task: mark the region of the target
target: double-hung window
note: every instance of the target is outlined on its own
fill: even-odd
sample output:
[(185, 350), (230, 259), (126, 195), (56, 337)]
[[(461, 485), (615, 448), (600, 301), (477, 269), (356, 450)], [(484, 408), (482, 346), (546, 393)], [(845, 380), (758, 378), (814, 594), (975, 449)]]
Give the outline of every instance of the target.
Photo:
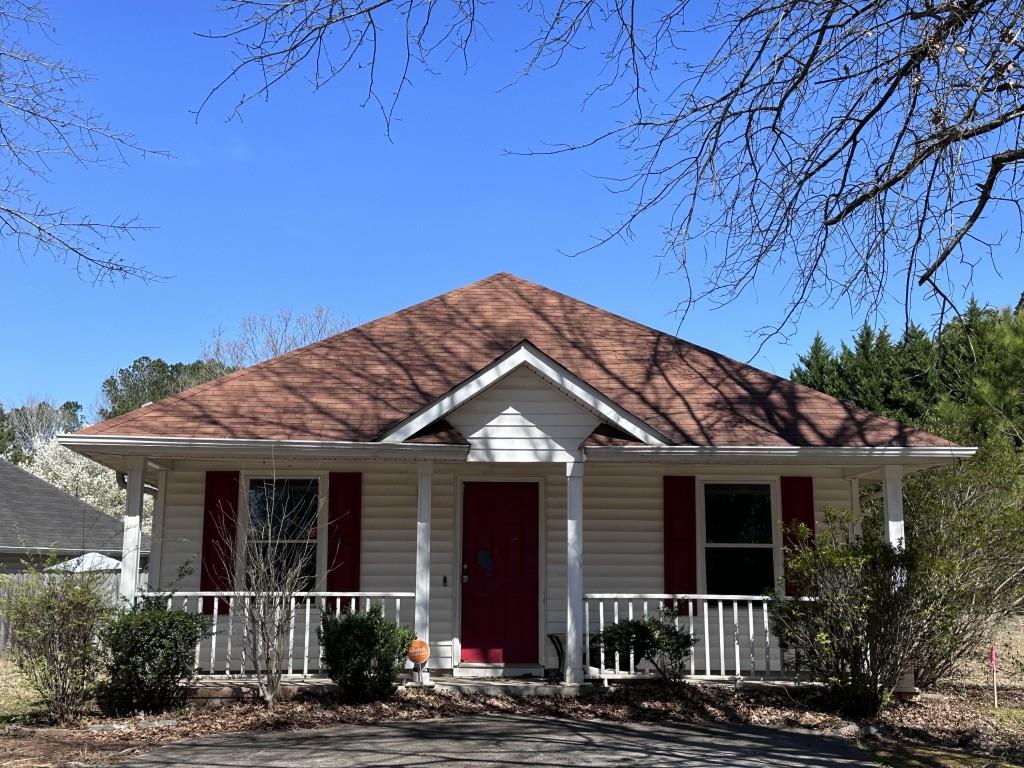
[(704, 518), (704, 560), (705, 592), (713, 594), (759, 595), (773, 592), (776, 576), (772, 491), (770, 483), (730, 483), (708, 482), (703, 484)]
[(244, 570), (246, 589), (281, 589), (287, 580), (291, 591), (314, 591), (317, 583), (317, 550), (319, 503), (319, 484), (317, 479), (253, 478), (248, 483), (248, 522), (246, 537)]

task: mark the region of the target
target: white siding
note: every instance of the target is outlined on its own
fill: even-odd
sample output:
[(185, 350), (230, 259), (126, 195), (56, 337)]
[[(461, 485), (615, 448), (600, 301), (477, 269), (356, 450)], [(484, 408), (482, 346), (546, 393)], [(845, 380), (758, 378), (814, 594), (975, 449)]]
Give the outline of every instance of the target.
[[(194, 591), (200, 588), (200, 563), (202, 544), (203, 510), (205, 483), (205, 473), (201, 471), (167, 472), (167, 487), (160, 491), (165, 494), (160, 571), (157, 581), (158, 587), (163, 590), (174, 588), (181, 591)], [(186, 565), (191, 572), (176, 584), (177, 571)]]
[(468, 439), (471, 445), (469, 460), (484, 462), (556, 462), (571, 459), (581, 444), (599, 423), (599, 419), (525, 367), (520, 368), (451, 413), (447, 420)]
[[(737, 468), (595, 463), (587, 465), (584, 480), (583, 542), (584, 592), (655, 593), (663, 591), (662, 478), (668, 474), (693, 474), (703, 478), (797, 475), (814, 475), (815, 511), (820, 521), (827, 506), (838, 509), (850, 507), (850, 484), (836, 468)], [(433, 479), (431, 613), (432, 667), (447, 668), (452, 664), (452, 640), (458, 628), (457, 604), (461, 564), (461, 533), (457, 529), (462, 481), (521, 477), (537, 481), (541, 488), (541, 550), (543, 554), (539, 611), (543, 617), (540, 642), (545, 666), (555, 667), (555, 654), (546, 634), (565, 632), (566, 614), (565, 546), (566, 536), (566, 481), (564, 464), (475, 465), (436, 463)], [(379, 461), (320, 466), (308, 474), (332, 471), (358, 471), (363, 473), (363, 503), (360, 587), (365, 591), (413, 591), (415, 568), (416, 472), (414, 463)], [(198, 590), (203, 514), (204, 472), (196, 468), (168, 472), (165, 496), (162, 561), (158, 581), (160, 588), (172, 588), (177, 568), (188, 561), (194, 572), (176, 585), (179, 590)], [(411, 626), (412, 600), (402, 601), (402, 620)]]

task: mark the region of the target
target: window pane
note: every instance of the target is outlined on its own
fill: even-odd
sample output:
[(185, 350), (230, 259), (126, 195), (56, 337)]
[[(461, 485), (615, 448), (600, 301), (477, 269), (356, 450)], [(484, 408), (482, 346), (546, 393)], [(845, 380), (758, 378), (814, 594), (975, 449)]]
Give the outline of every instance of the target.
[(269, 542), (258, 546), (259, 563), (250, 562), (246, 569), (247, 590), (259, 589), (260, 585), (272, 586), (279, 589), (289, 586), (285, 583), (288, 578), (294, 579), (292, 590), (297, 591), (313, 591), (316, 587), (316, 542), (306, 544)]
[(773, 549), (764, 548), (716, 548), (705, 548), (707, 583), (707, 592), (713, 594), (760, 595), (774, 591)]
[(770, 486), (763, 484), (716, 484), (705, 484), (705, 502), (706, 540), (710, 543), (772, 543), (772, 523), (770, 493)]
[(249, 498), (250, 527), (249, 534), (254, 540), (303, 540), (316, 539), (317, 533), (318, 486), (315, 479), (261, 479), (250, 481)]

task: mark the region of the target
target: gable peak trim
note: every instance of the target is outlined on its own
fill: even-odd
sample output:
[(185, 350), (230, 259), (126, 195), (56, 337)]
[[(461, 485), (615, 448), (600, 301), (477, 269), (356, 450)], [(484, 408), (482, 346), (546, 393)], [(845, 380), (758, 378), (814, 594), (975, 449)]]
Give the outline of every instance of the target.
[(543, 352), (526, 339), (445, 394), (407, 418), (381, 436), (379, 443), (402, 443), (437, 420), (445, 418), (456, 409), (524, 366), (568, 397), (580, 403), (598, 417), (649, 446), (669, 445), (669, 441), (652, 427), (607, 397)]

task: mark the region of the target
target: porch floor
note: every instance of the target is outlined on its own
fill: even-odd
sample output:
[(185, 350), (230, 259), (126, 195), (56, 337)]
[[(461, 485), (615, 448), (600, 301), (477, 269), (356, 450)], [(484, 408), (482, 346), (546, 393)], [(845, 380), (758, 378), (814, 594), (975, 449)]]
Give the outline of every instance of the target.
[(459, 677), (432, 675), (431, 680), (435, 687), (465, 694), (479, 694), (491, 696), (530, 697), (574, 697), (591, 688), (590, 683), (579, 686), (571, 686), (548, 680), (536, 679), (489, 677)]
[[(573, 697), (591, 688), (590, 683), (579, 686), (567, 686), (556, 682), (539, 679), (482, 677), (476, 678), (433, 674), (430, 679), (434, 688), (464, 694), (517, 697)], [(189, 698), (198, 703), (215, 705), (259, 697), (258, 679), (250, 675), (204, 675), (198, 677), (191, 687)], [(327, 677), (315, 675), (305, 676), (286, 676), (283, 681), (283, 698), (331, 696), (337, 691), (336, 685)], [(405, 679), (403, 685), (412, 685), (411, 679)]]

